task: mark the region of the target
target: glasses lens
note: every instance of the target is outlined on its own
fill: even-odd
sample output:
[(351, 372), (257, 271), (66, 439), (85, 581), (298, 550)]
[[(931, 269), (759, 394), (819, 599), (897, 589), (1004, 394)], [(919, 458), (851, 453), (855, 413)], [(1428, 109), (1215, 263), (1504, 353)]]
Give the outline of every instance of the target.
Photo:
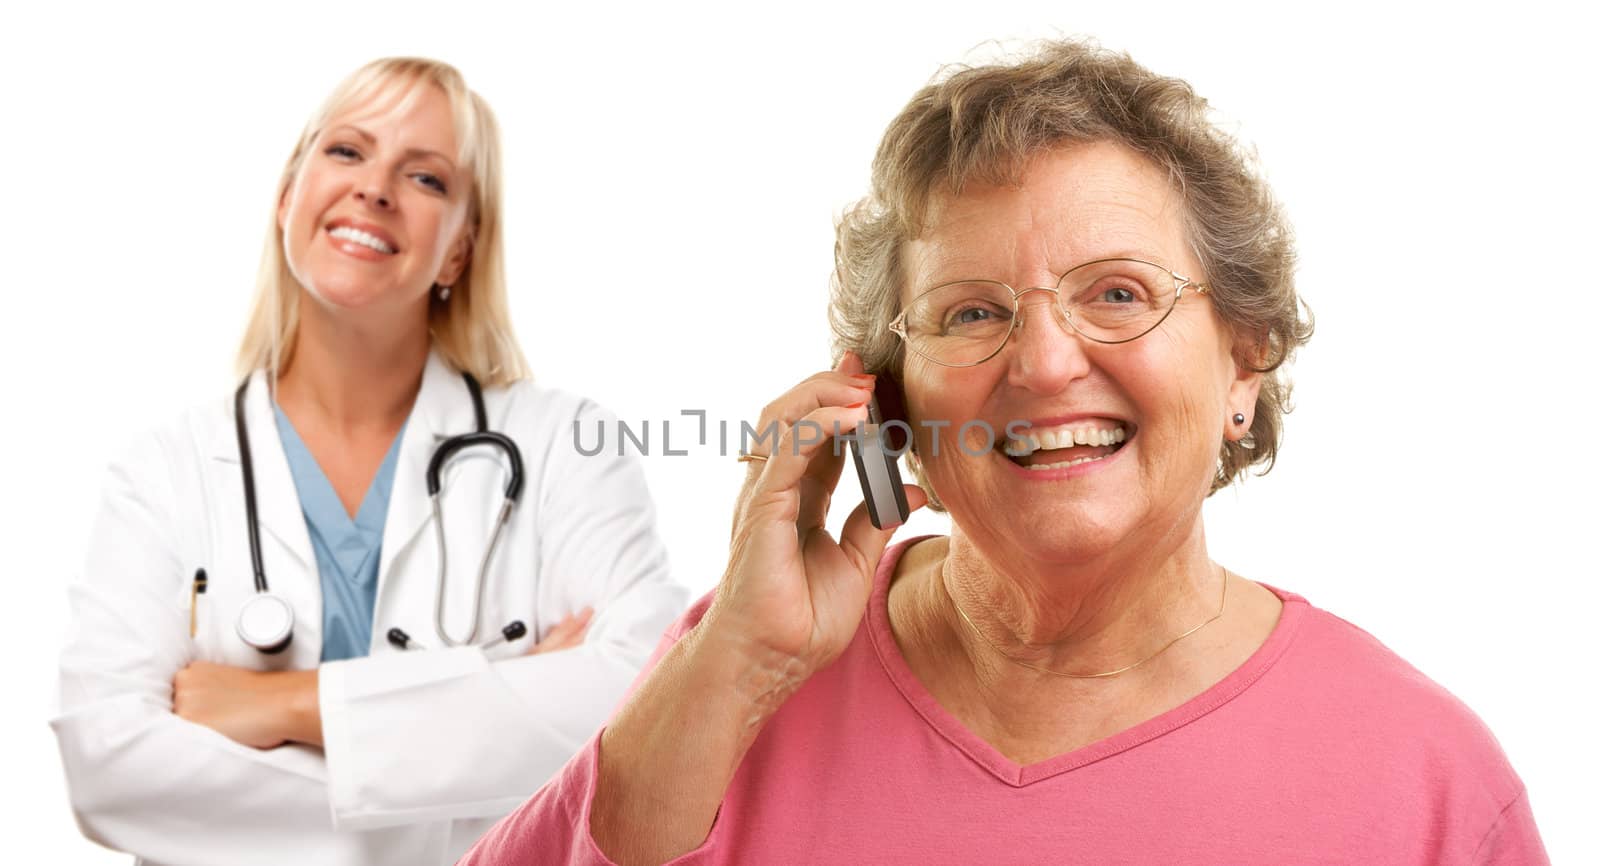
[(1177, 280), (1172, 273), (1158, 266), (1133, 260), (1113, 259), (1085, 264), (1064, 275), (1059, 286), (1059, 297), (1069, 319), (1078, 330), (1092, 339), (1108, 342), (1126, 341), (1141, 336), (1159, 324), (1172, 308), (1177, 296)]
[(1003, 284), (984, 281), (970, 281), (940, 286), (919, 296), (905, 310), (905, 324), (908, 342), (915, 351), (939, 363), (953, 365), (975, 364), (994, 354), (1004, 342), (1012, 326), (1013, 312), (1013, 295)]

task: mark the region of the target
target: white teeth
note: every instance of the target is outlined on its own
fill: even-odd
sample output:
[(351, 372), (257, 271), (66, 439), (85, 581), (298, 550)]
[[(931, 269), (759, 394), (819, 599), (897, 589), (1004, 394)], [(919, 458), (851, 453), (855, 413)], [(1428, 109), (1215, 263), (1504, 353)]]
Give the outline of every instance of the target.
[(329, 232), (330, 236), (347, 240), (363, 245), (386, 254), (392, 254), (395, 250), (382, 240), (371, 234), (349, 226), (341, 226), (333, 229)]
[(1109, 455), (1099, 456), (1083, 457), (1068, 461), (1059, 463), (1041, 464), (1034, 464), (1022, 467), (1029, 470), (1044, 470), (1064, 468), (1084, 463), (1098, 461)]
[(1084, 439), (1082, 432), (1077, 435), (1076, 440), (1079, 444), (1085, 444), (1097, 446), (1109, 446), (1124, 441), (1126, 437), (1126, 432), (1124, 428), (1118, 427), (1114, 429), (1095, 429), (1087, 432), (1087, 443)]
[(1019, 433), (1004, 444), (1004, 452), (1011, 457), (1025, 456), (1041, 449), (1050, 450), (1066, 448), (1076, 445), (1107, 446), (1125, 441), (1127, 437), (1126, 429), (1121, 424), (1114, 427), (1096, 426), (1073, 427), (1065, 426), (1055, 428), (1035, 429)]

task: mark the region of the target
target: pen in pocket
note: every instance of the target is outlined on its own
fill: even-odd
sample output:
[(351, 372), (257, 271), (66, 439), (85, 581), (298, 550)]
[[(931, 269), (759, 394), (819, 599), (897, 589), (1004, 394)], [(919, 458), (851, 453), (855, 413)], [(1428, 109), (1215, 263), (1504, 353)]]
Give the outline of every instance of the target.
[(189, 633), (191, 638), (195, 637), (197, 630), (197, 618), (198, 596), (206, 592), (208, 580), (205, 570), (201, 568), (196, 571), (194, 578), (191, 595)]

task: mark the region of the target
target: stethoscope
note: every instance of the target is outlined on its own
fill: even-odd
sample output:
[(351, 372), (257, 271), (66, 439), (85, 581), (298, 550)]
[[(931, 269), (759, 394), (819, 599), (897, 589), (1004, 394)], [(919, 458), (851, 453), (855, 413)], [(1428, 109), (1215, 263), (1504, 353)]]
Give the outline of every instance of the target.
[[(479, 383), (467, 372), (462, 373), (474, 406), (477, 431), (448, 438), (437, 447), (430, 460), (425, 476), (439, 549), (434, 618), (434, 627), (442, 646), (451, 647), (472, 644), (477, 636), (482, 595), (487, 575), (504, 528), (519, 499), (523, 482), (523, 464), (518, 447), (510, 437), (487, 429), (486, 412)], [(456, 641), (448, 634), (444, 622), (444, 602), (446, 583), (445, 541), (441, 509), (441, 474), (444, 464), (460, 449), (482, 445), (500, 450), (507, 457), (511, 472), (504, 491), (504, 500), (480, 566), (473, 599), (470, 628), (464, 640)], [(265, 654), (281, 653), (293, 640), (294, 611), (285, 599), (269, 590), (262, 562), (252, 460), (245, 420), (245, 395), (250, 381), (246, 379), (238, 388), (235, 399), (235, 421), (241, 461), (251, 560), (256, 593), (240, 609), (235, 628), (241, 641)], [(483, 649), (524, 637), (528, 631), (522, 620), (514, 620), (504, 627), (498, 636), (477, 646)], [(391, 628), (386, 635), (388, 642), (400, 649), (424, 648), (400, 628)]]

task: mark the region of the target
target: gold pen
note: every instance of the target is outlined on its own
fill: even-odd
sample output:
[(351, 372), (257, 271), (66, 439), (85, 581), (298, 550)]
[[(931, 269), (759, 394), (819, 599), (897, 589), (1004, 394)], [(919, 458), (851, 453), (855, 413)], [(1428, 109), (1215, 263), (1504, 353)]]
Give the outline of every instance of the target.
[(197, 630), (197, 618), (198, 596), (206, 591), (208, 580), (205, 570), (201, 568), (196, 571), (193, 581), (190, 610), (190, 625), (189, 632), (191, 639), (195, 637)]

